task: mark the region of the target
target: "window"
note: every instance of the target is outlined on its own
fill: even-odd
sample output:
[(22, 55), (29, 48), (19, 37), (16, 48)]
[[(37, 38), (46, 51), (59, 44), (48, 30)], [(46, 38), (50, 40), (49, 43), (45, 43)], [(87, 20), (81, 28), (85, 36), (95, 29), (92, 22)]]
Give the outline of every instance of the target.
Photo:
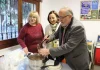
[(17, 17), (18, 13), (18, 0), (0, 0), (0, 42), (2, 40), (6, 40), (16, 38), (18, 35), (18, 15)]
[(0, 49), (8, 47), (19, 44), (17, 42), (18, 33), (22, 27), (27, 21), (27, 17), (28, 13), (32, 10), (38, 11), (39, 13), (39, 8), (41, 0), (0, 0)]
[(36, 4), (34, 4), (26, 2), (23, 1), (22, 7), (24, 7), (22, 9), (23, 13), (22, 11), (23, 17), (22, 15), (23, 19), (23, 24), (24, 26), (26, 22), (27, 24), (27, 19), (29, 12), (33, 10), (36, 11)]

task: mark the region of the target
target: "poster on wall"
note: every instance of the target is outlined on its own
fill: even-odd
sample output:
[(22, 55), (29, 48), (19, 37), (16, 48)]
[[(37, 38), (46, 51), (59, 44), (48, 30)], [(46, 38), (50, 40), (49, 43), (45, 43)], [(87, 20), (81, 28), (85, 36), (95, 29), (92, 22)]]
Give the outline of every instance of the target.
[(99, 3), (100, 3), (98, 0), (90, 0), (92, 1), (88, 0), (90, 1), (81, 1), (81, 6), (80, 19), (83, 20), (100, 20), (100, 7)]
[(98, 9), (99, 7), (98, 15), (98, 19), (100, 19), (100, 0), (99, 0), (98, 4), (99, 3)]
[(98, 10), (92, 10), (91, 13), (91, 19), (98, 19)]
[(99, 14), (98, 15), (98, 19), (100, 19), (100, 7), (98, 12)]
[(82, 1), (81, 4), (81, 19), (90, 19), (91, 17), (91, 1)]
[(88, 1), (83, 1), (81, 4), (81, 14), (88, 14), (88, 12), (91, 8), (91, 4), (90, 3), (92, 2)]
[(98, 10), (98, 0), (96, 1), (97, 0), (93, 1), (92, 2), (92, 10)]

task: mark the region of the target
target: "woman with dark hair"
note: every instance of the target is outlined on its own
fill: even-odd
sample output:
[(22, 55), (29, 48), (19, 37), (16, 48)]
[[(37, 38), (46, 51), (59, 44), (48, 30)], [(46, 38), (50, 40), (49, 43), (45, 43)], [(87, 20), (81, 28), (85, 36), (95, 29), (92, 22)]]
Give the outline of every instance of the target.
[[(48, 19), (47, 17), (49, 23), (50, 24), (46, 26), (45, 31), (45, 35), (48, 36), (54, 33), (56, 33), (54, 32), (58, 29), (59, 25), (59, 18), (58, 14), (54, 11), (50, 11), (48, 15)], [(48, 66), (47, 69), (50, 70), (61, 70), (62, 67), (60, 63), (61, 59), (60, 61), (60, 57), (55, 58), (53, 59), (49, 54), (47, 61), (46, 60), (46, 65), (52, 64), (50, 65), (54, 64), (54, 66)], [(59, 46), (59, 41), (57, 40), (55, 40), (51, 42), (46, 44), (47, 47), (45, 48), (55, 48)]]
[[(50, 11), (50, 13), (48, 15), (48, 19), (49, 25), (46, 26), (45, 31), (45, 35), (47, 36), (52, 34), (55, 33), (56, 29), (57, 30), (59, 26), (59, 18), (58, 14), (54, 11)], [(58, 41), (59, 40), (55, 40), (55, 41), (48, 43), (48, 48), (56, 47), (59, 46)]]

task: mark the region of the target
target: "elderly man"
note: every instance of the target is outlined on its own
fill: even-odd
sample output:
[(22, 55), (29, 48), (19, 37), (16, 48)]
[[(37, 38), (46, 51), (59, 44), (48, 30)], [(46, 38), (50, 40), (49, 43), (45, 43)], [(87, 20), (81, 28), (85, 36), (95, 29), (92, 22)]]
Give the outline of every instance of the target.
[(38, 50), (40, 54), (42, 54), (44, 56), (51, 55), (54, 59), (54, 57), (58, 57), (64, 55), (65, 59), (66, 57), (67, 63), (72, 69), (73, 70), (89, 70), (89, 61), (90, 63), (89, 57), (89, 53), (87, 48), (86, 37), (84, 28), (81, 22), (77, 20), (73, 17), (73, 13), (71, 9), (67, 7), (64, 7), (60, 9), (59, 14), (59, 19), (61, 23), (60, 27), (58, 28), (57, 32), (56, 32), (53, 34), (48, 37), (50, 38), (46, 38), (47, 43), (48, 42), (52, 41), (56, 39), (59, 39), (59, 44), (61, 45), (57, 48), (53, 48), (49, 49), (43, 48), (39, 50)]

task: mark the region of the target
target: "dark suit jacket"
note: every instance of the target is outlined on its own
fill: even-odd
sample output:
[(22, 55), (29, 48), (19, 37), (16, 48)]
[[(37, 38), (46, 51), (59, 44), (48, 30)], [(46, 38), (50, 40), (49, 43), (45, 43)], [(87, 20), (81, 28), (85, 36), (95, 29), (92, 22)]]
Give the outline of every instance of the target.
[(74, 18), (73, 17), (70, 23), (66, 29), (63, 42), (64, 42), (64, 45), (61, 45), (62, 39), (63, 29), (64, 31), (63, 27), (60, 26), (57, 31), (56, 33), (51, 35), (50, 38), (51, 41), (55, 39), (59, 39), (59, 43), (60, 45), (59, 47), (54, 49), (55, 48), (50, 49), (50, 55), (53, 57), (58, 57), (64, 55), (65, 59), (66, 57), (67, 62), (72, 69), (75, 70), (85, 70), (89, 68), (89, 53), (87, 48), (86, 37), (84, 28), (81, 22), (77, 20)]

